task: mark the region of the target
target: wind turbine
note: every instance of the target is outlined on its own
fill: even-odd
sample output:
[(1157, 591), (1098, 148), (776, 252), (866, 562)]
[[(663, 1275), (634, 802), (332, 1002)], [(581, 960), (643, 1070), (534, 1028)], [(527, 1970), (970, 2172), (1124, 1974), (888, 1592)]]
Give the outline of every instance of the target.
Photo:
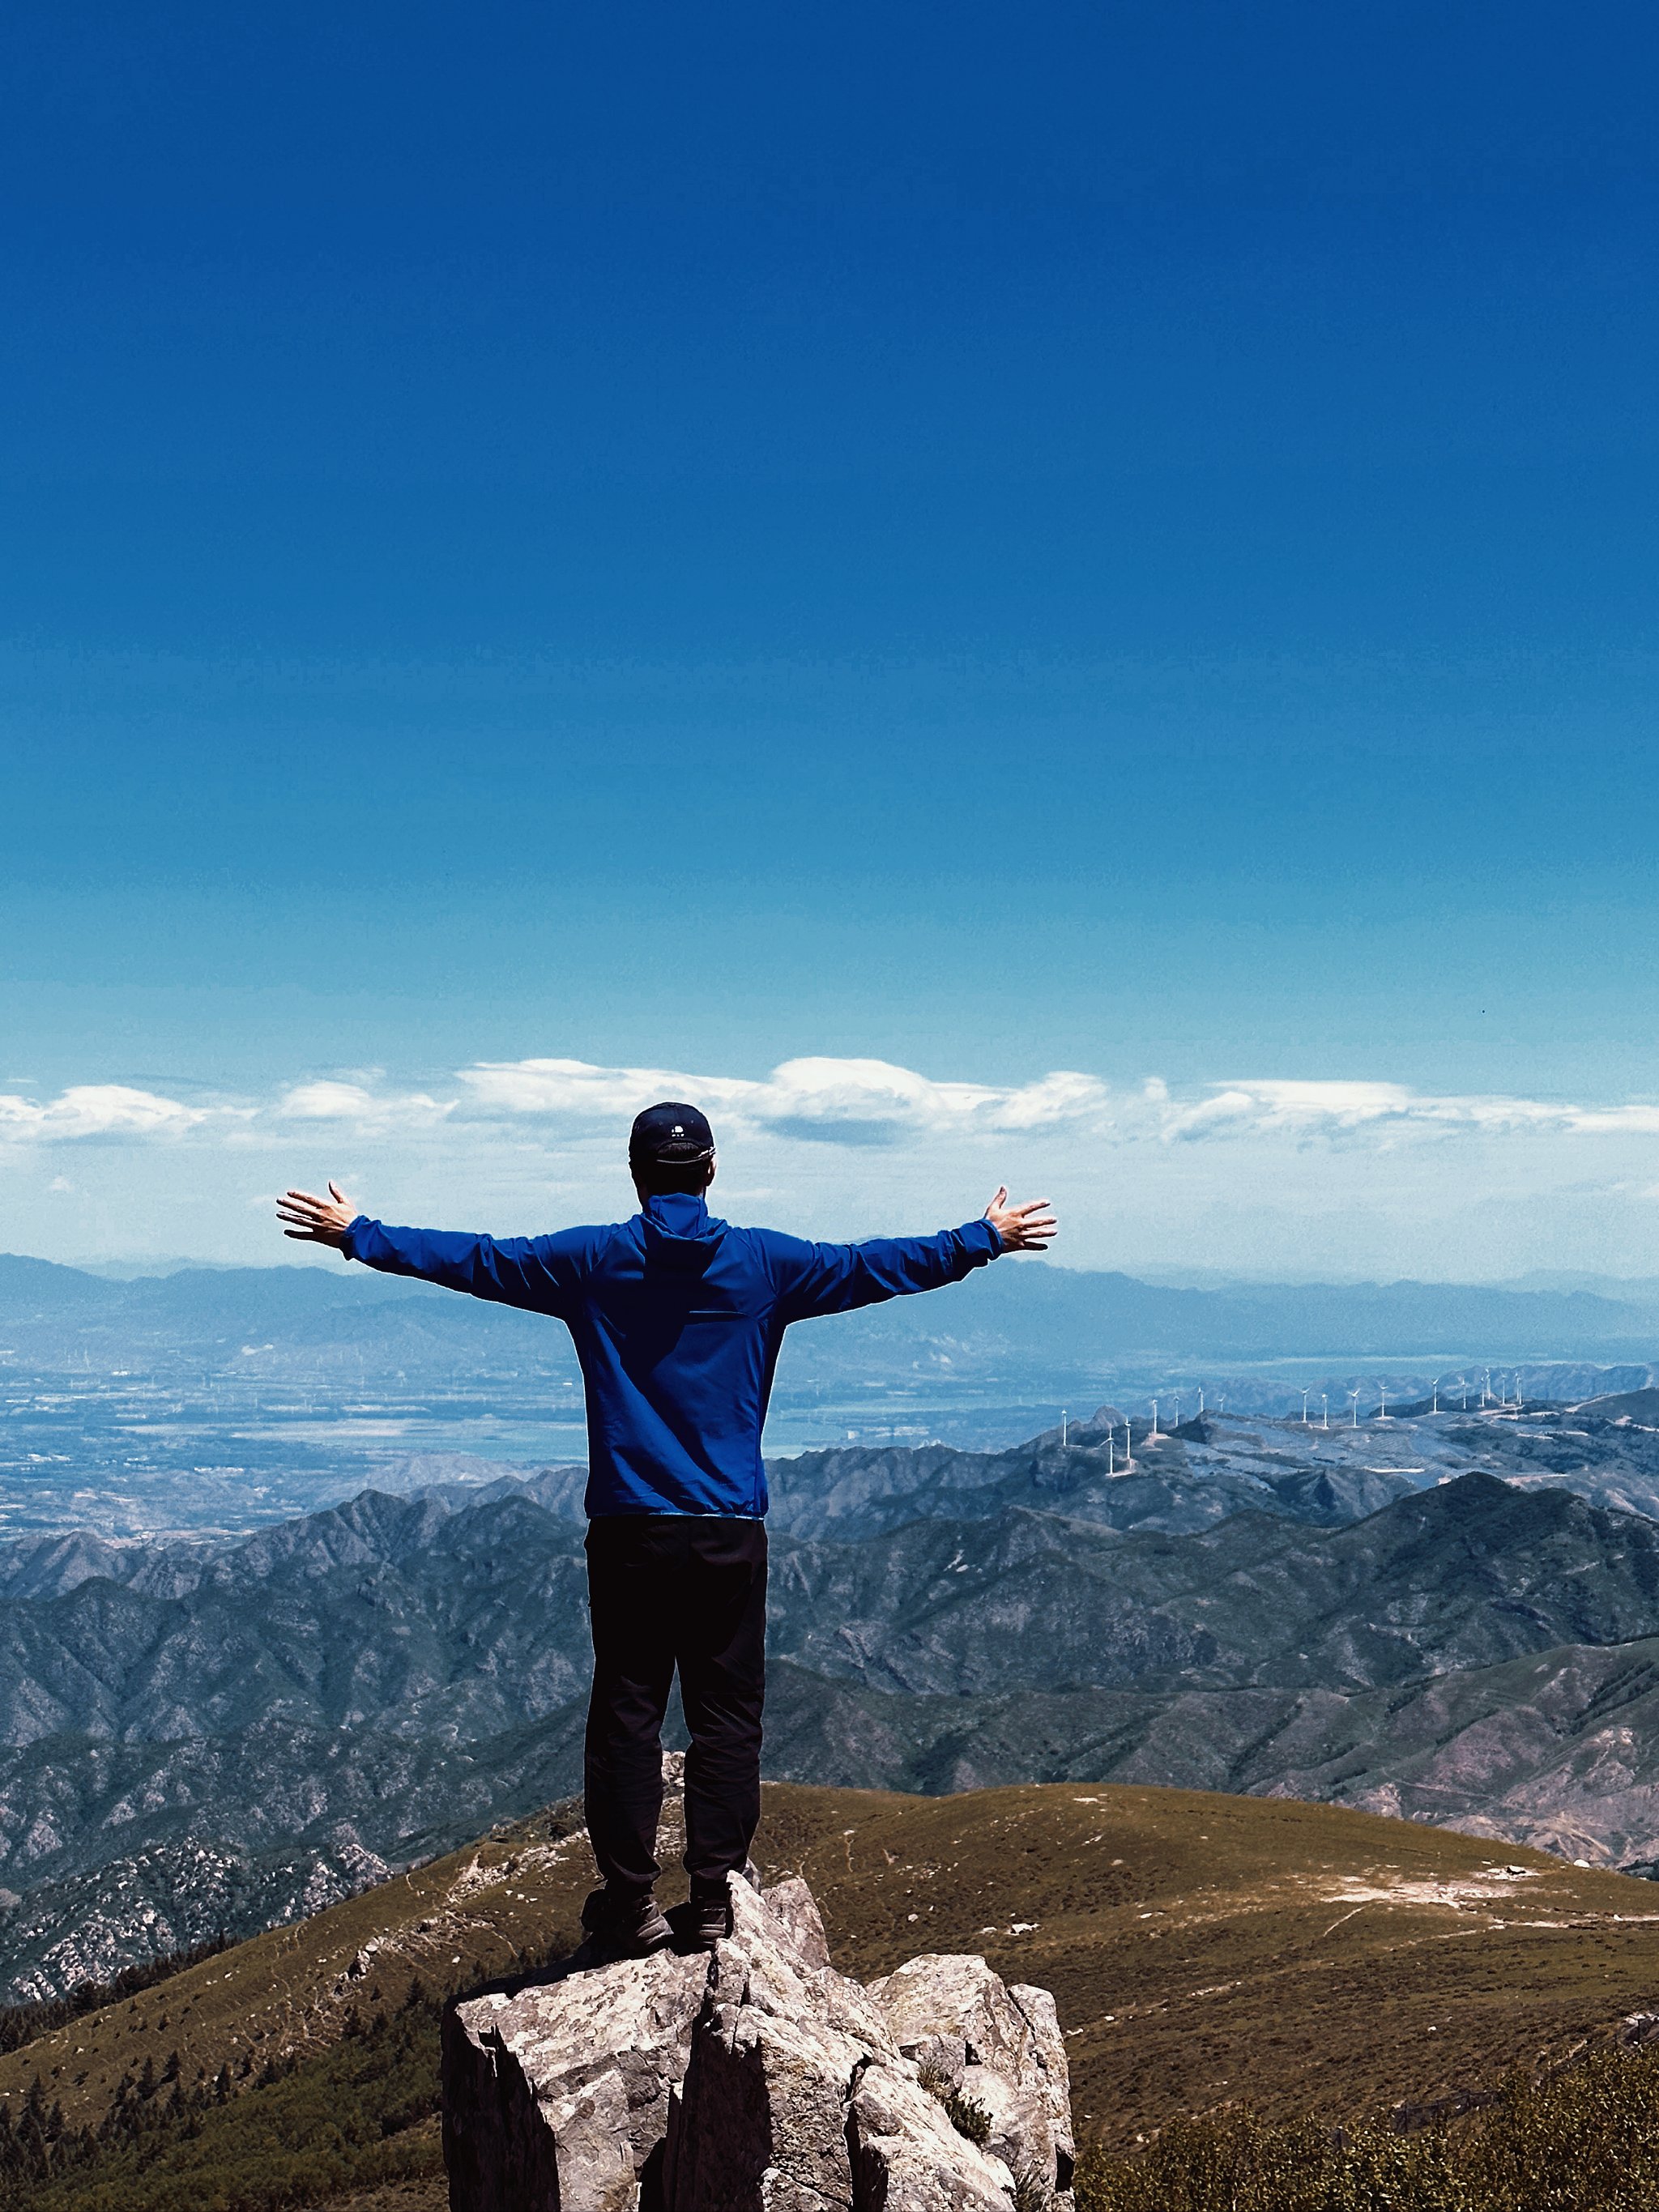
[(1480, 1403), (1483, 1410), (1486, 1407), (1490, 1395), (1491, 1370), (1486, 1368), (1483, 1371), (1483, 1383)]
[(1107, 1442), (1109, 1452), (1109, 1477), (1115, 1473), (1115, 1430), (1109, 1425)]
[(1358, 1403), (1360, 1394), (1359, 1388), (1347, 1393), (1352, 1401), (1352, 1426), (1356, 1431), (1358, 1425)]
[(1205, 1395), (1204, 1388), (1200, 1386), (1199, 1391), (1198, 1415), (1201, 1418), (1205, 1410)]
[(1329, 1427), (1328, 1418), (1328, 1394), (1322, 1393), (1322, 1427), (1328, 1431)]
[(1386, 1420), (1388, 1417), (1386, 1409), (1386, 1382), (1379, 1384), (1380, 1400), (1379, 1420)]
[(1180, 1410), (1181, 1395), (1178, 1390), (1174, 1394), (1175, 1411), (1173, 1428), (1178, 1430), (1181, 1419)]
[(1066, 1409), (1062, 1408), (1060, 1442), (1061, 1449), (1066, 1449), (1068, 1439), (1068, 1416)]
[(1152, 1419), (1149, 1441), (1158, 1439), (1159, 1433), (1158, 1426), (1158, 1401), (1157, 1398), (1151, 1400)]
[(1438, 1414), (1437, 1398), (1439, 1377), (1433, 1378), (1431, 1413)]
[(1308, 1405), (1311, 1391), (1304, 1388), (1302, 1391), (1302, 1425), (1308, 1425)]

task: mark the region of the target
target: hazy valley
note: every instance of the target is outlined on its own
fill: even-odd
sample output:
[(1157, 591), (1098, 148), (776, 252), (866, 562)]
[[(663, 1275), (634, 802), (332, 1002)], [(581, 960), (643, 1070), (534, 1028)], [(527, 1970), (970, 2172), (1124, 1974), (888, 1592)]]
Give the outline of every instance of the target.
[[(520, 1470), (584, 1455), (579, 1374), (564, 1331), (545, 1320), (334, 1263), (263, 1269), (195, 1269), (125, 1281), (0, 1254), (0, 1534), (89, 1528), (109, 1535), (246, 1530), (374, 1488), (405, 1492), (436, 1481), (488, 1482), (505, 1462)], [(1209, 1407), (1280, 1415), (1298, 1408), (1304, 1385), (1340, 1426), (1357, 1390), (1362, 1415), (1377, 1409), (1380, 1389), (1424, 1395), (1437, 1373), (1476, 1402), (1488, 1367), (1528, 1396), (1569, 1401), (1650, 1383), (1659, 1321), (1651, 1285), (1632, 1285), (1627, 1298), (1572, 1288), (1513, 1290), (1413, 1284), (1175, 1288), (1030, 1261), (990, 1270), (937, 1298), (896, 1304), (791, 1331), (781, 1364), (767, 1447), (778, 1454), (852, 1443), (994, 1449), (1111, 1399), (1144, 1425), (1158, 1393), (1166, 1427), (1207, 1389)]]

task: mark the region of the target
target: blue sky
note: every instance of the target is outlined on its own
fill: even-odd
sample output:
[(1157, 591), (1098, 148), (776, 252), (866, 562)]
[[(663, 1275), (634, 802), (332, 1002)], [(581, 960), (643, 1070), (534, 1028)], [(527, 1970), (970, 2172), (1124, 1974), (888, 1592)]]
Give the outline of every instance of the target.
[[(346, 1170), (374, 1207), (515, 1227), (619, 1204), (615, 1122), (658, 1074), (730, 1099), (730, 1202), (826, 1231), (956, 1215), (1000, 1176), (1054, 1188), (1078, 1262), (1474, 1276), (1555, 1265), (1643, 1273), (1659, 1206), (1652, 744), (1656, 558), (1654, 19), (1640, 9), (1219, 7), (567, 12), (493, 6), (40, 10), (4, 32), (0, 376), (0, 1243), (61, 1255), (274, 1256), (262, 1206), (280, 1182)], [(552, 1060), (612, 1074), (493, 1081), (477, 1072)]]

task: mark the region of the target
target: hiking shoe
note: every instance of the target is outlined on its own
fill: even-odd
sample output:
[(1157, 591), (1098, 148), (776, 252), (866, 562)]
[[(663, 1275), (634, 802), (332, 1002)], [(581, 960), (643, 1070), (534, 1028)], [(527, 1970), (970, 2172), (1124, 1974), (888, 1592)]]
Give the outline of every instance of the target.
[(732, 1931), (732, 1914), (728, 1887), (724, 1882), (716, 1889), (695, 1888), (686, 1904), (675, 1909), (671, 1916), (677, 1941), (687, 1949), (712, 1951), (719, 1942), (729, 1937)]
[(670, 1942), (674, 1933), (651, 1891), (614, 1891), (607, 1886), (591, 1893), (583, 1905), (580, 1919), (588, 1938), (587, 1945), (594, 1953), (617, 1958), (643, 1956)]

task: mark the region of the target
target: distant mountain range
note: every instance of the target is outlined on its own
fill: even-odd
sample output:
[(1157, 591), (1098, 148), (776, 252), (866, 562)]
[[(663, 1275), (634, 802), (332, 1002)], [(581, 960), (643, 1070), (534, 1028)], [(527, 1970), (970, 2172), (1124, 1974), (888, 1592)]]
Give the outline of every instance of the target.
[[(1313, 1796), (1412, 1814), (1626, 1863), (1659, 1858), (1659, 1522), (1631, 1504), (1659, 1511), (1659, 1435), (1617, 1399), (1603, 1407), (1425, 1416), (1337, 1429), (1207, 1415), (1170, 1437), (1125, 1424), (1115, 1408), (1004, 1453), (852, 1450), (806, 1455), (776, 1467), (769, 1769), (790, 1778), (937, 1791), (1022, 1779), (1160, 1781)], [(225, 1544), (40, 1536), (0, 1549), (0, 1981), (39, 1994), (156, 1950), (292, 1916), (576, 1785), (588, 1656), (577, 1468), (398, 1498), (376, 1493)]]
[[(529, 1469), (585, 1453), (581, 1382), (566, 1330), (549, 1320), (331, 1262), (256, 1270), (213, 1269), (118, 1281), (30, 1259), (0, 1258), (0, 1538), (33, 1532), (234, 1534), (341, 1501), (367, 1486), (407, 1493), (436, 1479), (487, 1482), (502, 1462)], [(1303, 1383), (1335, 1419), (1428, 1395), (1439, 1375), (1446, 1405), (1480, 1407), (1486, 1370), (1500, 1391), (1571, 1401), (1659, 1384), (1659, 1317), (1590, 1293), (1410, 1285), (1176, 1289), (1011, 1260), (951, 1290), (791, 1330), (780, 1367), (768, 1445), (776, 1452), (839, 1444), (975, 1447), (1009, 1442), (1060, 1413), (1109, 1399), (1147, 1419), (1156, 1395), (1164, 1426), (1199, 1405), (1272, 1414), (1297, 1407)]]
[[(793, 1332), (789, 1343), (799, 1380), (924, 1359), (970, 1360), (984, 1367), (1089, 1373), (1119, 1364), (1197, 1358), (1250, 1361), (1278, 1358), (1553, 1359), (1653, 1347), (1659, 1336), (1659, 1308), (1649, 1298), (1620, 1299), (1586, 1291), (1420, 1283), (1238, 1285), (1184, 1289), (1026, 1261), (987, 1269), (947, 1294), (907, 1301)], [(88, 1352), (180, 1359), (271, 1355), (270, 1372), (416, 1360), (443, 1371), (476, 1353), (483, 1328), (499, 1353), (564, 1342), (545, 1322), (416, 1285), (331, 1263), (262, 1269), (193, 1269), (124, 1282), (16, 1255), (0, 1255), (0, 1338), (15, 1354), (38, 1364), (82, 1361)]]

